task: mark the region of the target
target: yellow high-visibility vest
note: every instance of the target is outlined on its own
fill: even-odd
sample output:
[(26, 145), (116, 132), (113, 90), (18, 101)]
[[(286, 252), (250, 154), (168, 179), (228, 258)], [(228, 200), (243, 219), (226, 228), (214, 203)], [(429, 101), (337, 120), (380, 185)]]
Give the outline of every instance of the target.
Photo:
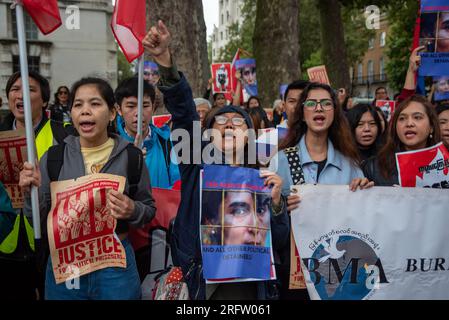
[[(23, 214), (18, 214), (15, 220), (14, 226), (11, 232), (4, 240), (0, 245), (0, 252), (6, 254), (12, 254), (16, 250), (18, 242), (20, 227), (20, 223), (21, 219), (23, 219), (28, 240), (31, 249), (34, 251), (35, 246), (34, 241), (34, 234), (33, 229), (28, 220)], [(43, 127), (40, 129), (35, 138), (35, 142), (37, 151), (38, 160), (42, 159), (41, 158), (54, 143), (54, 135), (52, 130), (51, 121), (47, 120)]]

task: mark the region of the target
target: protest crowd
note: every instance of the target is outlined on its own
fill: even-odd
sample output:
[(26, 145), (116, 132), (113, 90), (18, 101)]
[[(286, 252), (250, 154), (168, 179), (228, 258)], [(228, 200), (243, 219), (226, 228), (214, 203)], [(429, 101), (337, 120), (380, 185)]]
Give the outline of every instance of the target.
[[(52, 95), (48, 80), (38, 73), (29, 70), (31, 113), (37, 161), (31, 164), (20, 151), (8, 156), (1, 152), (0, 215), (0, 296), (2, 300), (129, 300), (150, 299), (173, 300), (307, 300), (312, 298), (301, 269), (306, 264), (296, 263), (297, 248), (292, 227), (294, 210), (300, 213), (303, 199), (292, 187), (306, 185), (342, 185), (355, 194), (367, 192), (376, 187), (405, 187), (397, 162), (397, 153), (411, 154), (436, 147), (449, 168), (449, 102), (418, 94), (416, 80), (422, 63), (420, 53), (425, 47), (419, 46), (411, 50), (403, 89), (397, 95), (380, 86), (372, 103), (353, 104), (350, 93), (318, 79), (294, 79), (271, 106), (263, 106), (258, 96), (254, 59), (240, 59), (235, 66), (217, 66), (202, 97), (194, 97), (187, 78), (176, 64), (176, 54), (170, 51), (170, 26), (160, 21), (148, 31), (142, 43), (152, 62), (145, 62), (140, 132), (139, 119), (139, 79), (137, 75), (124, 80), (115, 88), (101, 78), (85, 77), (72, 84), (61, 84)], [(24, 84), (21, 71), (10, 76), (5, 89), (10, 113), (0, 121), (0, 145), (25, 140)], [(42, 239), (34, 239), (31, 192), (37, 186)], [(9, 190), (13, 173), (7, 173), (12, 157), (21, 164), (15, 170), (15, 180), (24, 199), (14, 198)], [(238, 81), (229, 96), (225, 94), (232, 73)], [(449, 181), (435, 181), (431, 188), (448, 189)], [(174, 132), (184, 132), (180, 139), (175, 139)]]

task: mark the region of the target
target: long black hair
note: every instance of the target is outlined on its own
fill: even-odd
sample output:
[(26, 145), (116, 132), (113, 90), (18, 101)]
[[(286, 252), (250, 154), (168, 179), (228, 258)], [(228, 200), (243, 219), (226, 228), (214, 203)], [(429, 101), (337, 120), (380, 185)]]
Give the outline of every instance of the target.
[(380, 148), (382, 145), (382, 129), (381, 124), (380, 117), (375, 107), (368, 104), (358, 104), (346, 112), (346, 115), (350, 125), (352, 134), (353, 134), (354, 140), (357, 144), (356, 135), (356, 129), (362, 117), (366, 112), (370, 113), (374, 120), (376, 124), (378, 131), (376, 139), (374, 142), (376, 149)]

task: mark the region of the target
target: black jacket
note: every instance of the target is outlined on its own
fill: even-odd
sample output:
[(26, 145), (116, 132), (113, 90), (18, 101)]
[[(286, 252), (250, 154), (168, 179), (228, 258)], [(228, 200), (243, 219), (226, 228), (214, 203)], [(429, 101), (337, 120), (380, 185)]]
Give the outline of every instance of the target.
[(375, 186), (388, 186), (399, 185), (399, 180), (397, 168), (394, 164), (393, 169), (388, 178), (385, 178), (381, 173), (377, 157), (372, 157), (362, 163), (361, 168), (365, 176), (370, 181), (374, 181)]
[[(179, 163), (182, 185), (181, 201), (175, 221), (171, 242), (172, 250), (172, 256), (174, 263), (182, 269), (184, 278), (188, 286), (190, 299), (195, 300), (205, 300), (205, 281), (203, 275), (200, 237), (199, 233), (200, 225), (200, 172), (203, 167), (202, 164), (189, 164)], [(181, 75), (181, 81), (170, 87), (161, 87), (165, 100), (165, 104), (172, 115), (173, 130), (180, 129), (188, 130), (190, 137), (190, 148), (194, 145), (193, 138), (193, 121), (199, 121), (192, 95), (191, 89), (185, 77)], [(287, 212), (285, 206), (283, 212), (278, 216), (271, 216), (273, 246), (274, 251), (282, 248), (289, 239), (288, 236), (290, 231)], [(262, 286), (265, 282), (259, 282), (258, 289), (258, 295), (263, 299)], [(194, 154), (190, 153), (191, 163), (193, 163)], [(236, 107), (224, 107), (223, 112), (230, 108)], [(211, 120), (207, 127), (213, 125)], [(249, 121), (249, 115), (245, 114)]]

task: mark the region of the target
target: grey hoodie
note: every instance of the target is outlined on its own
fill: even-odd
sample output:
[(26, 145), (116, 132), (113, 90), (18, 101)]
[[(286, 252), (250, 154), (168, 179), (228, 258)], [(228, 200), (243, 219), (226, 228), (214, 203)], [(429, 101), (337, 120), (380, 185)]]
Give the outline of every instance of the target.
[[(134, 227), (140, 227), (151, 221), (155, 215), (156, 209), (154, 200), (151, 194), (151, 189), (149, 175), (147, 167), (143, 164), (140, 180), (134, 197), (135, 205), (135, 210), (131, 219), (125, 221)], [(65, 139), (66, 146), (64, 150), (64, 158), (58, 181), (74, 179), (85, 176), (85, 169), (83, 157), (81, 150), (80, 141), (79, 137), (69, 136)], [(116, 142), (109, 159), (100, 172), (127, 177), (128, 161), (128, 155), (125, 147), (130, 143), (116, 135), (110, 135)], [(46, 235), (46, 226), (47, 216), (51, 208), (51, 202), (50, 181), (47, 168), (47, 153), (40, 159), (41, 186), (39, 189), (39, 203), (42, 229)], [(26, 216), (31, 217), (31, 201), (29, 195), (25, 201), (25, 205), (24, 212)], [(129, 189), (129, 185), (127, 180), (126, 182), (124, 193), (128, 195)]]

